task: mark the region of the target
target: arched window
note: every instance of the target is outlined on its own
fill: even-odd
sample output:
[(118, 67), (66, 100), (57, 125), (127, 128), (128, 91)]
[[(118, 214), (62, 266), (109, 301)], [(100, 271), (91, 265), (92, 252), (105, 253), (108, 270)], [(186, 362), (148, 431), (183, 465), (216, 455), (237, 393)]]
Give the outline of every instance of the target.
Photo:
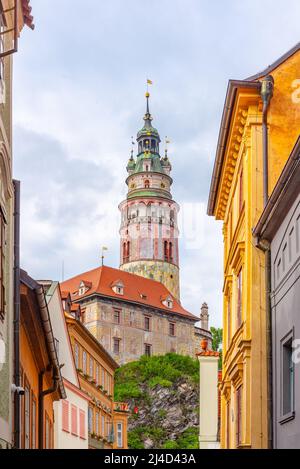
[(173, 246), (171, 242), (169, 244), (169, 260), (172, 261), (173, 259)]
[(145, 180), (144, 182), (144, 186), (147, 190), (150, 186), (150, 181), (149, 180)]
[(123, 262), (127, 261), (126, 260), (126, 256), (127, 246), (125, 241), (123, 244)]
[(168, 260), (169, 255), (168, 252), (168, 242), (166, 241), (164, 241), (164, 256), (165, 260)]
[(129, 260), (130, 252), (130, 243), (128, 240), (127, 245), (127, 257)]

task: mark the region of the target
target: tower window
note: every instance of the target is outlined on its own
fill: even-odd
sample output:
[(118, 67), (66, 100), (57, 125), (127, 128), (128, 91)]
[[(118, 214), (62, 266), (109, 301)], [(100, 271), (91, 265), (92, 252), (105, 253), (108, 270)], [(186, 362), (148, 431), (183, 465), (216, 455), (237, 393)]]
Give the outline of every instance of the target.
[(173, 246), (172, 242), (164, 241), (164, 255), (165, 261), (169, 261), (169, 262), (173, 260)]
[(166, 241), (164, 241), (164, 257), (166, 261), (167, 261), (169, 257), (168, 246), (168, 242)]
[(173, 258), (173, 246), (171, 242), (169, 244), (169, 260), (172, 260)]
[(148, 189), (149, 187), (150, 189), (150, 181), (149, 180), (145, 180), (144, 183), (144, 187)]
[(130, 242), (128, 241), (129, 242), (124, 242), (123, 245), (123, 262), (127, 262), (129, 261), (130, 251)]

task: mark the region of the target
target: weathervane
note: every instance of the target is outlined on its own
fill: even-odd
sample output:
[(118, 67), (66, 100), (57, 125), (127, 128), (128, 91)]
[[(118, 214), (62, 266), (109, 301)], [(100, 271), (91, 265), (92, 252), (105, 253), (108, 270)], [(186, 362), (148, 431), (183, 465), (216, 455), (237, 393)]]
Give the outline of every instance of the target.
[(103, 267), (104, 261), (104, 256), (105, 258), (104, 254), (104, 251), (108, 251), (108, 248), (106, 246), (102, 246), (101, 251), (101, 264)]

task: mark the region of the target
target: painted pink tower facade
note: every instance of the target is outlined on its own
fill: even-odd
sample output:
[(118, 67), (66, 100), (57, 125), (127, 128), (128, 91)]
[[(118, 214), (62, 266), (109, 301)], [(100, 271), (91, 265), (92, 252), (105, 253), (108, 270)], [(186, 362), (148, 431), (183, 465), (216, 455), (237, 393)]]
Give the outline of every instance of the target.
[(158, 132), (152, 125), (152, 117), (149, 110), (149, 94), (147, 91), (146, 96), (147, 104), (143, 127), (137, 134), (138, 153), (134, 158), (133, 149), (127, 166), (128, 176), (126, 182), (128, 186), (127, 198), (119, 206), (121, 213), (120, 244), (120, 269), (158, 281), (164, 284), (170, 292), (176, 299), (180, 300), (179, 277), (179, 263), (177, 218), (179, 206), (172, 198), (171, 191), (172, 179), (170, 175), (172, 169), (166, 149), (165, 155), (161, 158), (159, 147), (161, 140)]

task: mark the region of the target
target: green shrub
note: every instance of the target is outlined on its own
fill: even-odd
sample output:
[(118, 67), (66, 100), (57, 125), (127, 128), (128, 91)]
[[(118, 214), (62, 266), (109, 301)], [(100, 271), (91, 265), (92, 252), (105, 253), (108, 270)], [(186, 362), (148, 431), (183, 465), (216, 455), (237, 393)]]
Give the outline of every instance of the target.
[(162, 449), (181, 449), (178, 446), (177, 442), (173, 440), (169, 440), (167, 441), (163, 444)]
[(119, 401), (120, 402), (125, 401), (129, 399), (133, 399), (141, 398), (143, 394), (138, 385), (138, 383), (131, 381), (132, 382), (122, 383), (116, 383), (115, 388), (114, 396), (115, 401)]
[(150, 388), (154, 388), (157, 385), (159, 385), (163, 387), (167, 387), (167, 388), (172, 386), (172, 382), (159, 376), (155, 376), (149, 380), (148, 384)]
[(177, 440), (178, 449), (198, 449), (199, 447), (199, 432), (198, 428), (192, 427), (188, 429), (184, 432), (183, 432)]

